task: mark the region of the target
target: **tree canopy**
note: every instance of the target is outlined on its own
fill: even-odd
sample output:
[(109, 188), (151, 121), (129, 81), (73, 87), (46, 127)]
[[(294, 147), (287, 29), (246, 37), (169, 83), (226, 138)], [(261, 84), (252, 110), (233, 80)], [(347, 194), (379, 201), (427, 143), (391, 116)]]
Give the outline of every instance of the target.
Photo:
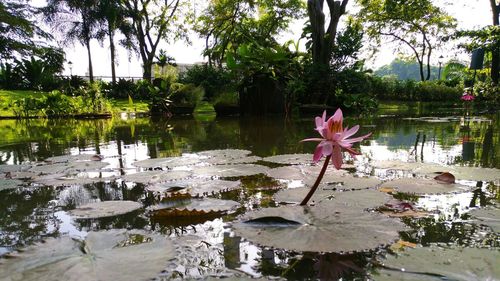
[(403, 46), (410, 52), (418, 63), (420, 68), (420, 78), (422, 81), (431, 79), (431, 58), (433, 53), (439, 46), (445, 37), (449, 35), (456, 25), (456, 20), (440, 8), (436, 6), (429, 0), (360, 0), (361, 9), (358, 15), (364, 26), (367, 34), (371, 40), (375, 42), (380, 48), (382, 38), (389, 39), (400, 43), (398, 51), (404, 51)]

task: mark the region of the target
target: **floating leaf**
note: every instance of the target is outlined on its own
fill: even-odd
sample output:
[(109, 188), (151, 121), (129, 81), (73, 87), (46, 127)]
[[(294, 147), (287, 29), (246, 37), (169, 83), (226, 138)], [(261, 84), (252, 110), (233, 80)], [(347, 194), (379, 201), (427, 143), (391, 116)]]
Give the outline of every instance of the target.
[(500, 232), (500, 209), (491, 209), (483, 208), (481, 209), (476, 209), (471, 211), (470, 214), (477, 219), (477, 223), (491, 227), (494, 232)]
[(202, 199), (190, 199), (183, 202), (172, 202), (169, 204), (162, 204), (150, 207), (155, 216), (194, 216), (207, 214), (214, 213), (222, 213), (230, 211), (235, 209), (239, 207), (240, 203), (230, 200), (224, 200), (208, 198)]
[(66, 155), (51, 157), (50, 157), (44, 160), (47, 162), (54, 163), (63, 163), (81, 161), (100, 161), (104, 158), (100, 155), (92, 154), (80, 154), (76, 155)]
[(143, 160), (132, 163), (132, 165), (137, 167), (149, 169), (154, 168), (172, 168), (182, 166), (188, 166), (196, 164), (202, 161), (197, 157), (182, 156), (180, 157), (155, 158), (147, 159)]
[(197, 152), (198, 155), (211, 158), (215, 157), (226, 158), (232, 158), (237, 159), (235, 158), (245, 157), (251, 154), (252, 152), (248, 150), (234, 149), (224, 149), (222, 150), (212, 150)]
[(132, 174), (124, 175), (123, 180), (130, 182), (140, 183), (145, 184), (153, 184), (170, 181), (183, 179), (188, 177), (192, 174), (187, 171), (146, 171)]
[(458, 166), (454, 166), (450, 168), (449, 172), (453, 173), (454, 176), (458, 179), (464, 180), (479, 181), (495, 181), (500, 180), (500, 169), (490, 168), (472, 167)]
[[(497, 263), (500, 259), (500, 252), (496, 250), (472, 248), (439, 248), (434, 246), (430, 247), (421, 247), (413, 249), (408, 249), (397, 256), (389, 256), (383, 265), (398, 270), (404, 270), (406, 272), (414, 273), (431, 274), (443, 276), (442, 279), (453, 280), (495, 280), (500, 274), (500, 268)], [(377, 280), (387, 280), (383, 274), (378, 276), (372, 276)]]
[(215, 179), (195, 178), (197, 179), (192, 179), (176, 181), (172, 182), (161, 183), (145, 187), (147, 190), (155, 192), (165, 193), (169, 196), (176, 194), (188, 194), (192, 196), (205, 196), (217, 193), (225, 192), (236, 189), (240, 187), (241, 183), (240, 181), (227, 181)]
[(419, 218), (426, 217), (430, 215), (428, 212), (415, 210), (406, 210), (404, 211), (399, 212), (389, 211), (382, 211), (382, 213), (390, 217), (399, 218), (406, 217)]
[(215, 164), (219, 165), (226, 164), (233, 164), (254, 163), (263, 159), (262, 158), (257, 156), (245, 156), (247, 157), (232, 158), (214, 157), (203, 160), (203, 162), (210, 164)]
[(51, 164), (34, 166), (29, 171), (31, 172), (45, 174), (55, 174), (76, 172), (97, 171), (109, 165), (110, 164), (106, 162), (92, 161), (83, 161), (79, 162), (72, 162)]
[(195, 176), (210, 177), (236, 177), (247, 176), (264, 173), (269, 170), (269, 168), (261, 165), (249, 164), (237, 164), (233, 165), (218, 165), (199, 167), (193, 167), (193, 173)]
[[(382, 205), (392, 197), (384, 193), (374, 190), (368, 189), (352, 191), (338, 192), (340, 191), (324, 190), (321, 185), (314, 194), (311, 200), (316, 203), (321, 202), (331, 202), (335, 207), (355, 208), (359, 209), (372, 208)], [(298, 188), (288, 189), (277, 192), (274, 197), (275, 201), (289, 203), (300, 203), (309, 191), (310, 188), (302, 187)]]
[[(371, 249), (390, 243), (399, 237), (398, 231), (405, 229), (404, 225), (399, 221), (380, 214), (365, 212), (358, 210), (348, 210), (327, 204), (319, 204), (315, 206), (283, 206), (276, 208), (267, 208), (247, 213), (237, 222), (232, 225), (236, 234), (258, 244), (271, 247), (298, 251), (319, 252), (353, 252)], [(257, 219), (261, 223), (254, 223)]]
[(416, 248), (417, 244), (402, 240), (400, 240), (390, 246), (390, 249), (394, 251), (401, 250), (405, 248)]
[(31, 167), (31, 165), (13, 165), (1, 164), (0, 167), (0, 173), (15, 172), (24, 172), (28, 171)]
[(0, 178), (0, 191), (10, 189), (14, 189), (22, 185), (23, 183), (22, 181), (14, 179), (4, 179)]
[(452, 174), (448, 172), (445, 172), (440, 174), (433, 178), (436, 180), (445, 183), (455, 183), (455, 176)]
[(73, 175), (73, 176), (65, 174), (51, 174), (47, 175), (36, 176), (32, 178), (33, 182), (44, 185), (49, 186), (66, 186), (81, 185), (90, 184), (94, 183), (99, 182), (109, 181), (115, 179), (112, 177), (88, 177), (84, 175), (80, 176), (81, 175)]
[[(310, 182), (315, 180), (320, 172), (321, 167), (317, 166), (306, 166), (299, 165), (295, 166), (288, 166), (271, 169), (265, 174), (271, 177), (284, 180), (300, 180), (303, 182)], [(335, 182), (348, 173), (347, 171), (334, 169), (330, 164), (323, 178), (323, 181), (328, 182)]]
[(406, 193), (423, 194), (433, 194), (452, 193), (469, 191), (472, 188), (467, 186), (456, 184), (441, 183), (433, 179), (423, 178), (402, 178), (386, 182), (381, 185), (382, 188), (394, 188), (398, 192)]
[(289, 164), (293, 165), (304, 164), (311, 164), (314, 162), (312, 161), (313, 155), (311, 154), (285, 154), (281, 155), (277, 155), (263, 158), (262, 160), (268, 162), (282, 164)]
[(122, 280), (144, 280), (156, 277), (165, 268), (167, 261), (175, 256), (174, 246), (166, 237), (141, 231), (112, 230), (100, 232), (90, 232), (84, 241), (78, 241), (67, 237), (47, 239), (44, 243), (39, 243), (28, 247), (6, 259), (0, 259), (0, 280), (22, 280), (26, 281), (49, 280), (107, 281)]
[(69, 214), (73, 217), (77, 219), (89, 219), (107, 217), (115, 216), (124, 214), (140, 209), (142, 206), (139, 202), (130, 201), (114, 200), (116, 201), (106, 201), (90, 203), (80, 206), (77, 208), (69, 211)]

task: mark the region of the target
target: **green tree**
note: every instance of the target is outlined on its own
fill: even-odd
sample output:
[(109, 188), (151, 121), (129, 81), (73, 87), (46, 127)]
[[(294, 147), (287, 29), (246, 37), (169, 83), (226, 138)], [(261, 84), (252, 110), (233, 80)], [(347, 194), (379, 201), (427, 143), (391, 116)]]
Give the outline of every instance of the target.
[(0, 2), (0, 62), (13, 58), (16, 54), (23, 55), (30, 55), (36, 50), (41, 47), (46, 47), (46, 45), (40, 43), (38, 39), (52, 40), (52, 36), (48, 33), (42, 30), (33, 19), (33, 16), (38, 13), (38, 9), (31, 6), (24, 1), (18, 1), (4, 0)]
[(269, 47), (277, 45), (274, 37), (287, 29), (291, 20), (301, 16), (303, 11), (303, 5), (301, 1), (297, 0), (279, 0), (275, 1), (267, 0), (214, 0), (209, 3), (208, 7), (198, 19), (195, 29), (205, 40), (205, 48), (204, 55), (208, 57), (209, 65), (215, 64), (221, 66), (225, 59), (228, 51), (235, 52), (240, 45), (256, 42), (263, 47)]
[(185, 38), (187, 33), (182, 20), (189, 18), (181, 16), (183, 3), (181, 0), (165, 0), (164, 2), (157, 0), (124, 0), (121, 3), (126, 19), (129, 23), (131, 35), (130, 39), (127, 43), (127, 46), (138, 53), (141, 58), (143, 66), (143, 79), (151, 81), (152, 67), (159, 44), (162, 39), (167, 41), (172, 38)]
[(361, 9), (358, 14), (358, 18), (362, 21), (368, 36), (380, 46), (383, 39), (389, 39), (403, 44), (399, 45), (408, 47), (419, 65), (420, 78), (422, 81), (431, 79), (431, 57), (435, 49), (441, 44), (443, 39), (456, 27), (456, 20), (450, 16), (440, 8), (433, 5), (432, 1), (428, 0), (360, 0), (359, 2)]
[(98, 25), (96, 10), (97, 10), (97, 2), (93, 0), (87, 0), (83, 1), (75, 0), (49, 0), (43, 10), (45, 17), (45, 21), (64, 35), (64, 43), (67, 44), (77, 41), (87, 48), (89, 77), (90, 81), (93, 82), (93, 72), (91, 51), (90, 44), (91, 40), (97, 36), (96, 34)]
[(312, 43), (311, 47), (312, 51), (313, 63), (316, 65), (328, 66), (331, 61), (333, 52), (334, 44), (336, 41), (337, 29), (340, 19), (346, 12), (346, 7), (348, 3), (348, 0), (337, 1), (331, 0), (327, 0), (327, 3), (329, 11), (329, 21), (328, 26), (325, 31), (325, 15), (323, 11), (324, 0), (307, 0), (307, 8), (310, 26), (308, 28), (311, 34)]
[[(492, 59), (491, 74), (492, 80), (494, 84), (498, 84), (500, 76), (500, 41), (497, 36), (494, 48), (492, 50)], [(493, 26), (496, 26), (498, 31), (498, 27), (500, 24), (500, 1), (492, 0), (490, 0), (491, 9), (492, 9), (493, 22)]]

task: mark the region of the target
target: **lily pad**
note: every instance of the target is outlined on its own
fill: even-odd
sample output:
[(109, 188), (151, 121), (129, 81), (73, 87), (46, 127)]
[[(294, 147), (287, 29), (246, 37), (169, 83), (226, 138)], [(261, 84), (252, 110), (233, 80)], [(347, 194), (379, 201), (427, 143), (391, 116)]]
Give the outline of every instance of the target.
[(128, 201), (117, 200), (113, 201), (106, 201), (90, 203), (80, 206), (77, 208), (69, 211), (71, 216), (77, 219), (89, 219), (107, 217), (115, 216), (125, 214), (136, 210), (141, 208), (143, 206), (139, 203), (134, 201)]
[(218, 165), (198, 167), (193, 167), (193, 173), (195, 176), (210, 177), (236, 177), (247, 176), (266, 173), (270, 168), (260, 165), (252, 164), (236, 164), (234, 165)]
[(320, 252), (334, 252), (343, 253), (363, 251), (369, 249), (373, 249), (393, 242), (399, 238), (398, 231), (405, 229), (404, 225), (398, 220), (376, 213), (364, 212), (360, 210), (347, 210), (326, 204), (319, 204), (315, 206), (283, 206), (276, 208), (267, 208), (247, 213), (237, 222), (232, 225), (235, 233), (255, 243), (266, 246), (297, 251)]
[[(320, 185), (311, 199), (312, 202), (330, 204), (335, 208), (350, 209), (362, 209), (378, 207), (392, 198), (392, 197), (382, 192), (370, 189), (342, 192), (322, 189)], [(302, 201), (310, 189), (302, 187), (300, 188), (288, 189), (277, 192), (274, 197), (275, 201), (289, 203), (298, 203)]]
[(66, 186), (81, 185), (90, 184), (98, 182), (102, 182), (112, 180), (115, 178), (111, 177), (106, 177), (102, 178), (96, 177), (92, 177), (77, 175), (58, 174), (52, 175), (46, 175), (36, 176), (32, 178), (33, 182), (44, 185), (49, 186)]
[(263, 159), (262, 158), (257, 156), (246, 156), (244, 157), (232, 158), (214, 157), (203, 160), (203, 162), (210, 164), (215, 164), (219, 165), (226, 164), (235, 164), (254, 163)]
[(169, 216), (173, 214), (177, 216), (183, 216), (200, 215), (212, 213), (222, 213), (230, 211), (235, 209), (239, 207), (240, 203), (230, 200), (225, 200), (209, 198), (205, 198), (203, 199), (192, 199), (186, 200), (182, 202), (175, 202), (165, 203), (151, 207), (151, 209), (156, 216)]
[(494, 232), (500, 232), (500, 209), (491, 209), (483, 208), (481, 209), (476, 209), (471, 211), (470, 214), (477, 219), (477, 223), (491, 227)]
[(381, 188), (393, 188), (395, 191), (403, 193), (424, 194), (432, 194), (455, 193), (469, 191), (471, 187), (458, 184), (443, 183), (433, 179), (423, 178), (401, 178), (386, 182), (381, 185)]
[[(496, 250), (472, 248), (441, 248), (433, 246), (431, 247), (423, 247), (412, 249), (408, 249), (397, 256), (389, 256), (384, 263), (385, 266), (398, 270), (403, 270), (415, 274), (421, 273), (439, 275), (448, 280), (495, 280), (500, 274), (500, 268), (497, 263), (500, 259), (500, 251)], [(384, 275), (374, 276), (376, 280), (386, 280)]]
[(491, 168), (471, 167), (459, 166), (451, 167), (450, 172), (458, 179), (464, 180), (479, 181), (495, 181), (500, 180), (500, 169)]
[[(320, 172), (322, 167), (318, 166), (308, 166), (299, 165), (295, 166), (288, 166), (271, 169), (265, 174), (271, 177), (284, 180), (299, 180), (303, 182), (309, 182), (314, 181)], [(348, 173), (346, 170), (337, 170), (333, 168), (330, 164), (326, 171), (324, 176), (323, 181), (330, 182), (335, 182)]]
[(149, 186), (146, 187), (147, 190), (155, 192), (166, 193), (167, 195), (182, 194), (190, 194), (188, 195), (199, 197), (225, 192), (236, 189), (240, 187), (241, 183), (240, 181), (225, 181), (225, 180), (197, 178), (197, 179), (182, 180), (178, 181), (162, 183)]
[(0, 191), (10, 189), (14, 189), (22, 185), (23, 183), (22, 181), (13, 179), (4, 179), (0, 178)]
[(31, 172), (45, 174), (54, 174), (63, 173), (78, 172), (93, 171), (97, 171), (109, 165), (110, 164), (106, 162), (94, 161), (83, 161), (79, 162), (72, 162), (51, 164), (34, 166), (29, 171)]
[(180, 157), (155, 158), (147, 159), (143, 160), (132, 163), (132, 165), (137, 167), (149, 169), (152, 168), (171, 168), (183, 166), (188, 166), (196, 164), (202, 161), (197, 157), (182, 156)]
[(187, 171), (146, 171), (132, 174), (124, 175), (123, 180), (130, 182), (140, 183), (145, 184), (153, 184), (170, 181), (183, 179), (188, 177), (192, 174)]
[(0, 173), (15, 172), (24, 172), (28, 171), (31, 167), (31, 165), (11, 165), (3, 164), (1, 165), (0, 166)]
[(175, 256), (174, 248), (170, 240), (161, 235), (151, 234), (142, 231), (113, 230), (100, 232), (90, 232), (84, 241), (73, 240), (69, 237), (53, 238), (26, 248), (21, 252), (13, 255), (8, 259), (0, 259), (0, 280), (23, 280), (27, 281), (46, 280), (68, 280), (89, 281), (100, 280), (104, 281), (125, 280), (144, 280), (154, 278), (163, 270), (169, 260)]
[(93, 154), (79, 154), (77, 155), (65, 155), (50, 157), (44, 160), (47, 162), (54, 163), (63, 163), (79, 161), (101, 161), (103, 157), (99, 155)]
[(248, 150), (234, 149), (223, 149), (221, 150), (212, 150), (197, 152), (198, 155), (210, 158), (218, 157), (223, 158), (232, 158), (237, 159), (235, 158), (245, 157), (251, 154), (252, 152)]
[(277, 155), (263, 158), (263, 161), (274, 163), (283, 164), (290, 164), (294, 165), (301, 164), (311, 164), (314, 162), (312, 161), (313, 155), (311, 154), (285, 154), (281, 155)]

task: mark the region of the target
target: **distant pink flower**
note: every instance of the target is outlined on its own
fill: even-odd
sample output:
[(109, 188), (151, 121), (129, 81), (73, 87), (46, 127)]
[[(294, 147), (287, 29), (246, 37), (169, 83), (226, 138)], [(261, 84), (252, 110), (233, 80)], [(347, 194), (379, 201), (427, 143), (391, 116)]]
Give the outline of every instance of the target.
[(353, 143), (361, 141), (371, 135), (371, 133), (360, 137), (350, 138), (352, 136), (359, 130), (359, 125), (354, 126), (350, 130), (347, 126), (344, 130), (342, 123), (343, 121), (343, 115), (340, 107), (331, 118), (326, 121), (326, 110), (321, 117), (316, 117), (315, 120), (316, 126), (315, 130), (318, 131), (322, 138), (308, 138), (301, 141), (318, 141), (319, 143), (316, 148), (313, 157), (313, 161), (317, 162), (324, 156), (331, 155), (333, 164), (336, 169), (340, 169), (343, 162), (342, 158), (342, 149), (343, 149), (350, 153), (352, 156), (361, 154), (352, 148)]
[(461, 98), (462, 101), (473, 101), (475, 99), (474, 95), (471, 94), (466, 92), (466, 93), (463, 94)]

